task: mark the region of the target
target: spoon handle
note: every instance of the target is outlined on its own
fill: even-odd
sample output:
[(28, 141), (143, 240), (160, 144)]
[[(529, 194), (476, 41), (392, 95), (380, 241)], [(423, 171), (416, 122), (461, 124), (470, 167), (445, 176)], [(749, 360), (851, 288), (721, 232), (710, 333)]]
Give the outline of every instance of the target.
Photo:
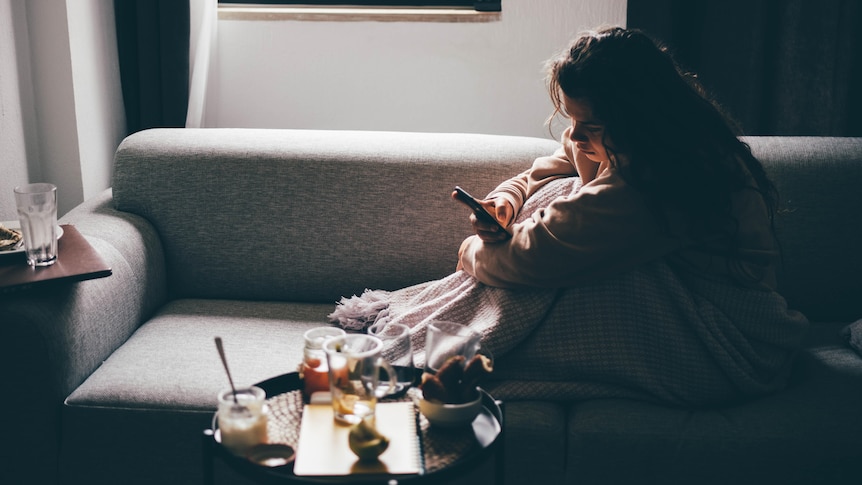
[(228, 365), (225, 354), (221, 337), (215, 337), (215, 343), (220, 357), (229, 380), (233, 395), (234, 402), (238, 405), (238, 401), (236, 395), (236, 390)]

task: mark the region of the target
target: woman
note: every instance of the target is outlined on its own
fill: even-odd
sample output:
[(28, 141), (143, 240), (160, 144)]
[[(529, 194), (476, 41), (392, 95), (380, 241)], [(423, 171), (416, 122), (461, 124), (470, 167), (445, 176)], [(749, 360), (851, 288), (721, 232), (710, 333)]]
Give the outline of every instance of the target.
[(505, 225), (510, 224), (525, 201), (545, 184), (560, 177), (579, 176), (585, 186), (571, 197), (558, 199), (523, 223), (512, 227), (512, 237), (471, 217), (478, 236), (464, 241), (460, 253), (459, 267), (489, 285), (503, 287), (533, 286), (544, 287), (572, 286), (629, 270), (647, 262), (666, 257), (676, 268), (705, 277), (728, 278), (745, 285), (761, 285), (774, 289), (774, 266), (777, 260), (771, 222), (776, 206), (776, 192), (761, 166), (692, 77), (678, 70), (671, 57), (640, 32), (614, 28), (582, 36), (564, 54), (550, 62), (548, 85), (555, 108), (572, 123), (562, 135), (562, 148), (553, 156), (537, 160), (531, 169), (499, 186), (482, 204)]
[(348, 327), (355, 322), (381, 327), (397, 321), (413, 327), (414, 348), (423, 349), (425, 327), (432, 318), (462, 322), (483, 333), (483, 344), (497, 356), (495, 393), (504, 399), (535, 398), (583, 399), (608, 396), (638, 398), (686, 406), (723, 403), (776, 391), (785, 384), (793, 357), (808, 326), (805, 316), (790, 310), (776, 290), (775, 268), (779, 258), (772, 227), (777, 196), (761, 165), (691, 75), (681, 71), (667, 52), (639, 31), (609, 28), (584, 34), (549, 64), (548, 86), (556, 112), (570, 120), (558, 152), (536, 160), (529, 170), (499, 185), (482, 203), (508, 230), (500, 230), (471, 216), (476, 233), (460, 245), (458, 271), (448, 278), (392, 292), (369, 292), (342, 302), (331, 318)]

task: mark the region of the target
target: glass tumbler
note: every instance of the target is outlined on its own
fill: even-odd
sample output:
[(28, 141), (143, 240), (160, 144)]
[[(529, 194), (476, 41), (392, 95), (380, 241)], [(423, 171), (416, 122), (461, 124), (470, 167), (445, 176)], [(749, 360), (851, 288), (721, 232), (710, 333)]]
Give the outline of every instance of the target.
[[(395, 389), (388, 395), (400, 395), (411, 387), (416, 379), (410, 328), (403, 324), (389, 324), (382, 328), (374, 330), (369, 330), (369, 334), (376, 336), (384, 343), (382, 354), (383, 358), (391, 364), (395, 371), (397, 384)], [(388, 383), (381, 383), (381, 389), (386, 389)], [(377, 393), (381, 397), (387, 394)]]
[[(329, 380), (335, 421), (345, 424), (356, 424), (364, 420), (374, 420), (378, 395), (389, 394), (397, 385), (395, 373), (390, 364), (381, 357), (383, 343), (378, 337), (362, 334), (352, 334), (327, 340), (324, 345), (329, 368)], [(379, 388), (381, 368), (389, 376), (387, 388)]]
[(58, 248), (56, 227), (57, 223), (57, 188), (54, 184), (42, 183), (37, 183), (15, 187), (14, 192), (19, 220), (23, 235), (25, 251), (28, 264), (32, 266), (48, 266), (54, 264), (57, 259)]

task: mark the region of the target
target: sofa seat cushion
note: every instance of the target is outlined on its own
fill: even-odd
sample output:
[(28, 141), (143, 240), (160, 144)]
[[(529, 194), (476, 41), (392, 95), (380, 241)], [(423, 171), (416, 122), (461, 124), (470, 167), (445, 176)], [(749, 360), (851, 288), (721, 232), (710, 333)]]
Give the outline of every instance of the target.
[(534, 483), (553, 484), (564, 483), (566, 452), (566, 424), (567, 406), (562, 403), (542, 401), (513, 401), (503, 403), (504, 417), (504, 446), (506, 457), (503, 468), (507, 484), (529, 484)]
[(859, 358), (839, 337), (840, 324), (815, 324), (807, 345), (799, 357), (789, 387), (781, 393), (740, 405), (717, 409), (693, 410), (674, 409), (626, 400), (595, 400), (574, 405), (569, 413), (567, 473), (582, 483), (752, 483), (858, 483), (858, 470), (853, 470), (862, 459), (862, 419), (848, 420), (862, 409), (862, 373)]
[(280, 374), (296, 370), (302, 358), (303, 334), (307, 329), (328, 324), (324, 318), (333, 305), (191, 299), (172, 301), (166, 305), (149, 321), (144, 324), (81, 385), (66, 400), (67, 406), (83, 406), (152, 409), (215, 410), (217, 391), (230, 385), (213, 342), (216, 336), (222, 337), (230, 368), (236, 386), (246, 386)]

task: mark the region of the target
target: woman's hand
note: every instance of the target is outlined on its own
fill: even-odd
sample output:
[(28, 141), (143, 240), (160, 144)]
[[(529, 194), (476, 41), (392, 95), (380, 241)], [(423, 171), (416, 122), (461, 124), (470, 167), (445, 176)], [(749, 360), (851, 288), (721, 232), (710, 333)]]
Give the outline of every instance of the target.
[[(475, 214), (471, 212), (469, 218), (474, 230), (479, 238), (486, 243), (496, 243), (504, 241), (512, 237), (510, 233), (495, 224), (480, 221)], [(498, 197), (493, 199), (479, 200), (477, 202), (499, 221), (503, 226), (508, 228), (510, 223), (514, 220), (515, 214), (514, 208), (509, 201), (502, 197)], [(463, 254), (473, 237), (464, 240), (459, 248), (458, 257), (458, 262), (456, 266), (456, 271), (464, 270), (463, 259)], [(457, 198), (453, 191), (453, 198)]]
[[(474, 230), (480, 239), (487, 243), (501, 242), (509, 239), (512, 235), (493, 224), (484, 222), (478, 219), (474, 213), (470, 213), (470, 221)], [(514, 209), (507, 199), (501, 197), (497, 197), (493, 199), (487, 199), (478, 201), (485, 209), (499, 221), (502, 226), (508, 227), (511, 222), (514, 218)]]

